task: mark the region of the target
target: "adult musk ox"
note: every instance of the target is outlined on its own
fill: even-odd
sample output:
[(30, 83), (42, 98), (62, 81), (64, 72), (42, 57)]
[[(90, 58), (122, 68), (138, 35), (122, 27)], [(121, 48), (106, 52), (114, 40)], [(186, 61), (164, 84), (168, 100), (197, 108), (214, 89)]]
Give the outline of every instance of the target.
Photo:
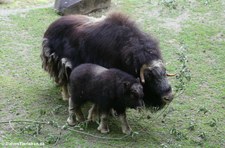
[(118, 115), (121, 121), (122, 128), (122, 132), (126, 134), (130, 134), (131, 130), (126, 119), (126, 108), (135, 108), (143, 106), (142, 100), (143, 96), (143, 88), (140, 82), (140, 80), (120, 70), (112, 68), (108, 69), (98, 65), (94, 64), (82, 64), (75, 68), (74, 68), (70, 76), (70, 86), (71, 98), (69, 101), (69, 116), (68, 120), (69, 125), (74, 125), (75, 121), (74, 120), (75, 114), (78, 121), (84, 121), (84, 117), (80, 107), (86, 102), (89, 101), (95, 104), (89, 111), (88, 119), (92, 121), (92, 117), (96, 115), (95, 111), (99, 112), (101, 121), (98, 129), (101, 133), (108, 133), (109, 131), (107, 120), (109, 114), (112, 109), (114, 109)]
[(158, 42), (149, 35), (141, 31), (132, 20), (120, 13), (112, 13), (105, 18), (98, 20), (82, 15), (77, 15), (63, 16), (51, 24), (45, 33), (42, 45), (43, 49), (41, 55), (43, 68), (55, 79), (55, 82), (62, 86), (63, 98), (68, 98), (69, 96), (67, 89), (68, 79), (72, 69), (83, 63), (92, 63), (100, 65), (107, 68), (118, 68), (136, 77), (140, 77), (144, 91), (144, 101), (146, 106), (150, 106), (162, 108), (163, 106), (172, 101), (173, 97), (171, 87), (167, 79), (167, 75), (158, 44)]

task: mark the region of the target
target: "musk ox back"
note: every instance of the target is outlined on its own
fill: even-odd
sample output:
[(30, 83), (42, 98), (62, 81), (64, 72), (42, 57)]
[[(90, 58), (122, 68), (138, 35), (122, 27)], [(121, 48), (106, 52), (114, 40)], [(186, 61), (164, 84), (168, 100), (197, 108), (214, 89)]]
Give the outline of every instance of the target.
[(143, 95), (143, 88), (139, 80), (132, 76), (120, 70), (112, 68), (111, 69), (107, 69), (101, 66), (93, 64), (82, 64), (75, 68), (74, 68), (70, 76), (70, 85), (71, 99), (69, 102), (69, 117), (67, 121), (70, 125), (74, 125), (74, 116), (75, 114), (78, 121), (84, 121), (84, 117), (80, 107), (86, 102), (89, 101), (95, 104), (94, 105), (89, 112), (89, 120), (95, 115), (94, 111), (96, 107), (100, 115), (101, 122), (98, 128), (103, 134), (109, 132), (107, 121), (107, 118), (111, 110), (114, 109), (118, 115), (121, 120), (122, 126), (122, 132), (129, 134), (131, 130), (127, 122), (126, 117), (126, 108), (135, 108), (143, 106), (142, 99)]
[(166, 71), (158, 44), (158, 42), (149, 35), (141, 31), (134, 22), (127, 17), (120, 13), (113, 13), (103, 19), (98, 20), (82, 15), (63, 16), (51, 24), (44, 35), (42, 55), (41, 55), (43, 68), (56, 80), (54, 81), (63, 87), (63, 97), (68, 99), (69, 95), (67, 91), (68, 78), (72, 69), (83, 63), (93, 63), (109, 68), (118, 68), (136, 77), (140, 77), (144, 90), (144, 99), (146, 106), (162, 107), (173, 100), (171, 87), (167, 79)]

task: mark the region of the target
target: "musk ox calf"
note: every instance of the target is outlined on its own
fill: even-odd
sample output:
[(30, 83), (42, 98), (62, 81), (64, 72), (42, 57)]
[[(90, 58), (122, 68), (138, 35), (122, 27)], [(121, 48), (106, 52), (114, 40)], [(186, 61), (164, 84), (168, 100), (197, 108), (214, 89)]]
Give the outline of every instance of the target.
[(120, 13), (113, 13), (102, 19), (95, 19), (82, 15), (77, 15), (63, 16), (51, 24), (45, 33), (42, 45), (43, 47), (41, 55), (43, 68), (54, 78), (56, 83), (62, 86), (63, 93), (63, 98), (65, 99), (69, 98), (68, 89), (67, 87), (69, 75), (74, 68), (83, 63), (92, 63), (100, 65), (107, 68), (117, 68), (130, 74), (137, 78), (139, 77), (143, 86), (144, 94), (144, 101), (146, 106), (160, 107), (161, 108), (172, 101), (173, 97), (171, 87), (166, 76), (170, 76), (167, 72), (162, 58), (160, 49), (156, 40), (149, 35), (140, 30), (134, 22), (126, 16)]
[(92, 120), (96, 113), (96, 111), (99, 112), (100, 118), (100, 124), (97, 129), (102, 133), (108, 133), (109, 131), (107, 121), (108, 116), (111, 110), (115, 110), (119, 117), (121, 121), (122, 127), (122, 132), (128, 134), (132, 131), (131, 130), (126, 119), (126, 108), (134, 108), (141, 107), (143, 104), (142, 98), (144, 94), (142, 86), (139, 80), (128, 74), (120, 70), (116, 69), (107, 69), (101, 66), (93, 64), (82, 64), (73, 70), (70, 76), (70, 86), (71, 98), (69, 101), (69, 117), (67, 121), (69, 125), (75, 125), (74, 117), (76, 117), (77, 121), (84, 121), (84, 117), (80, 107), (86, 102), (89, 101), (95, 104), (92, 107), (89, 111), (88, 119)]

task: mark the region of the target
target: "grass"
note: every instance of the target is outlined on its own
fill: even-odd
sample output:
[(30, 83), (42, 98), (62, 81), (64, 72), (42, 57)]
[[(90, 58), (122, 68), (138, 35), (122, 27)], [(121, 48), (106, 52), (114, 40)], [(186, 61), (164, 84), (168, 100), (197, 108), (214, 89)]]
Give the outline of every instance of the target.
[(28, 8), (33, 7), (42, 6), (46, 4), (48, 4), (52, 2), (52, 0), (33, 0), (31, 1), (27, 0), (11, 0), (11, 2), (2, 4), (1, 8), (6, 9), (13, 9), (24, 8)]
[[(225, 3), (221, 0), (176, 0), (159, 0), (155, 1), (147, 0), (140, 1), (136, 0), (112, 0), (112, 11), (121, 11), (132, 17), (142, 29), (159, 39), (164, 59), (168, 70), (174, 72), (179, 70), (180, 65), (177, 59), (181, 47), (185, 47), (185, 54), (189, 60), (188, 65), (191, 71), (191, 83), (187, 85), (184, 93), (175, 99), (167, 109), (154, 114), (147, 110), (141, 113), (139, 113), (128, 109), (128, 119), (134, 131), (132, 135), (123, 138), (119, 140), (112, 140), (101, 139), (72, 131), (61, 127), (66, 124), (68, 103), (61, 100), (60, 91), (50, 79), (47, 73), (41, 69), (40, 53), (42, 36), (48, 25), (58, 17), (51, 8), (40, 8), (40, 6), (48, 4), (49, 1), (40, 0), (30, 4), (34, 7), (38, 6), (38, 8), (25, 12), (20, 12), (21, 5), (28, 6), (29, 1), (19, 1), (9, 4), (0, 5), (5, 11), (15, 9), (19, 10), (13, 14), (0, 16), (0, 34), (1, 38), (0, 43), (0, 111), (0, 122), (12, 120), (29, 120), (49, 123), (47, 124), (39, 124), (31, 122), (4, 124), (0, 123), (0, 145), (9, 142), (44, 142), (47, 147), (57, 146), (58, 147), (72, 147), (76, 146), (87, 147), (196, 147), (225, 147), (225, 124), (225, 85), (224, 81), (225, 75), (225, 60), (224, 56), (225, 38), (225, 28), (224, 11)], [(97, 124), (95, 123), (89, 125), (81, 124), (73, 129), (97, 136), (103, 136), (109, 138), (120, 138), (124, 136), (121, 132), (120, 124), (116, 119), (112, 119), (110, 123), (111, 134), (103, 135), (96, 131)], [(91, 14), (95, 16), (104, 15), (108, 10), (105, 10)], [(172, 79), (171, 82), (174, 88), (179, 81)]]

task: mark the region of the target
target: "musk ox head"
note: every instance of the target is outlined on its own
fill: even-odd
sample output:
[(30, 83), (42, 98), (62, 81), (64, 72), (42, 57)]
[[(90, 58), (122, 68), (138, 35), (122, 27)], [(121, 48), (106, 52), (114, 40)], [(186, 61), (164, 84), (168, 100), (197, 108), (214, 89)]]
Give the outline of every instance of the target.
[(151, 63), (142, 65), (141, 69), (140, 70), (140, 78), (142, 83), (144, 87), (144, 93), (145, 95), (143, 99), (144, 99), (146, 105), (160, 108), (164, 107), (166, 104), (170, 103), (173, 99), (172, 89), (171, 86), (168, 81), (167, 76), (174, 76), (166, 73), (166, 70), (162, 61), (160, 60), (153, 60)]
[[(124, 85), (126, 92), (125, 102), (127, 107), (134, 108), (139, 108), (144, 106), (143, 97), (144, 96), (142, 84), (141, 86), (140, 82), (135, 83), (131, 84), (130, 82), (125, 82)], [(139, 81), (138, 79), (137, 81)]]

